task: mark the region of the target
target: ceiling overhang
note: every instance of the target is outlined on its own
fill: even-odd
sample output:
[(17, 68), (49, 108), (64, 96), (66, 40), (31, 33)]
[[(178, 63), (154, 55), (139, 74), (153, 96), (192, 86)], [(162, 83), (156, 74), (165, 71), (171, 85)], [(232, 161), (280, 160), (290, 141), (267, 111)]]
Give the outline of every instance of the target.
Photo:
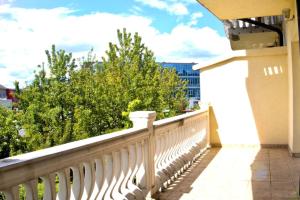
[(293, 12), (293, 0), (237, 0), (196, 0), (205, 7), (220, 19), (222, 20), (231, 19), (235, 19), (248, 18), (266, 16), (271, 16), (282, 15), (282, 9), (290, 8)]

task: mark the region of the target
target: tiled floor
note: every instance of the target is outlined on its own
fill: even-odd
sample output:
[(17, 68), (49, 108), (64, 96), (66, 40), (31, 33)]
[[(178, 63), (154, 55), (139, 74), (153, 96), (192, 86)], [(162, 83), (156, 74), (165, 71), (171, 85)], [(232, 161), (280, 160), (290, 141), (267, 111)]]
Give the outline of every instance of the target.
[(179, 199), (192, 200), (271, 200), (292, 199), (290, 200), (300, 199), (298, 195), (300, 170), (300, 159), (293, 158), (289, 156), (287, 149), (269, 149), (247, 148), (212, 148), (206, 154), (201, 157), (178, 179), (165, 190), (158, 195), (157, 199), (164, 200), (175, 200)]

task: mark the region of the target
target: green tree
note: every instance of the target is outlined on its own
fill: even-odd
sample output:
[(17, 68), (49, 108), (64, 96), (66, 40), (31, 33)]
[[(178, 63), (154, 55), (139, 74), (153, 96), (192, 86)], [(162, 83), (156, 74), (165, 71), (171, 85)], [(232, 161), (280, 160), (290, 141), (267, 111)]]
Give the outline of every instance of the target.
[(158, 119), (164, 118), (164, 111), (169, 110), (169, 117), (182, 112), (186, 105), (185, 94), (185, 82), (181, 81), (174, 70), (165, 69), (156, 63), (154, 55), (142, 42), (141, 38), (136, 32), (133, 36), (124, 29), (123, 32), (118, 31), (119, 42), (115, 44), (110, 43), (102, 63), (98, 62), (91, 51), (88, 56), (76, 64), (71, 54), (61, 50), (57, 51), (53, 45), (52, 50), (46, 52), (48, 60), (47, 66), (51, 72), (47, 75), (43, 64), (39, 66), (32, 83), (22, 90), (19, 89), (18, 83), (16, 83), (16, 95), (19, 100), (18, 105), (20, 118), (20, 122), (26, 133), (24, 137), (28, 150), (35, 150), (93, 136), (104, 134), (117, 129), (128, 128), (131, 124), (128, 118), (129, 112), (140, 110), (152, 110), (157, 112)]
[(108, 88), (113, 91), (114, 97), (113, 99), (116, 113), (120, 113), (127, 110), (129, 103), (135, 100), (141, 100), (138, 109), (145, 110), (153, 110), (157, 112), (158, 119), (163, 118), (163, 111), (167, 109), (171, 111), (173, 116), (181, 112), (186, 107), (185, 91), (185, 84), (176, 74), (175, 70), (165, 69), (160, 66), (155, 60), (154, 54), (142, 43), (142, 39), (137, 33), (133, 36), (124, 29), (123, 32), (118, 30), (118, 34), (119, 44), (109, 44), (109, 49), (106, 53), (108, 58), (103, 58), (104, 72), (104, 77)]
[(23, 138), (19, 135), (19, 131), (20, 125), (17, 119), (18, 115), (12, 111), (0, 106), (0, 142), (1, 140), (0, 147), (0, 159), (3, 158), (21, 153), (22, 152), (26, 151), (24, 141), (23, 143)]
[(181, 81), (174, 70), (165, 69), (156, 63), (154, 55), (142, 42), (141, 38), (137, 33), (133, 36), (124, 29), (123, 32), (118, 31), (118, 38), (119, 42), (115, 44), (110, 43), (102, 64), (89, 54), (88, 59), (81, 64), (81, 68), (76, 75), (73, 83), (79, 83), (76, 88), (77, 99), (75, 115), (76, 120), (75, 127), (75, 135), (81, 135), (92, 136), (106, 133), (112, 130), (131, 127), (131, 123), (128, 119), (129, 112), (140, 110), (152, 110), (156, 111), (159, 119), (164, 117), (164, 111), (169, 109), (169, 116), (173, 116), (183, 111), (187, 104), (185, 97), (185, 82)]
[[(67, 54), (64, 50), (56, 51), (54, 46), (52, 46), (51, 52), (46, 51), (50, 73), (49, 77), (46, 76), (46, 72), (43, 65), (38, 67), (39, 71), (35, 74), (35, 78), (32, 83), (21, 91), (16, 89), (16, 94), (19, 100), (19, 108), (23, 114), (21, 122), (26, 132), (25, 136), (29, 149), (34, 150), (55, 145), (64, 143), (72, 140), (73, 134), (74, 109), (73, 94), (70, 84), (71, 84), (72, 75), (76, 66), (75, 61), (72, 57), (72, 54)], [(16, 83), (16, 88), (18, 88), (18, 83)]]

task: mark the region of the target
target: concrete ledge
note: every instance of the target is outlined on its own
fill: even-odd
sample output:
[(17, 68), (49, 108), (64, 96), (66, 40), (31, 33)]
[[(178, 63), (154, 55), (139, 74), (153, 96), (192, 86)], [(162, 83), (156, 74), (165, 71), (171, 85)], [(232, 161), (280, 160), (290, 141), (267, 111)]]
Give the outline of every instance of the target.
[(192, 117), (203, 114), (207, 112), (208, 112), (208, 107), (205, 107), (198, 110), (191, 112), (183, 114), (173, 117), (167, 118), (160, 120), (154, 122), (153, 125), (156, 128), (163, 126), (180, 121), (185, 120)]
[(81, 156), (76, 157), (76, 151), (78, 155), (81, 155), (77, 152), (82, 152), (88, 154), (84, 152), (87, 151), (92, 152), (91, 148), (96, 149), (109, 143), (113, 143), (116, 141), (120, 141), (129, 140), (129, 138), (135, 137), (140, 135), (144, 133), (146, 138), (148, 133), (148, 128), (132, 128), (123, 130), (111, 133), (93, 137), (60, 145), (52, 147), (47, 148), (40, 150), (18, 155), (16, 156), (0, 159), (0, 174), (5, 171), (15, 168), (20, 168), (23, 166), (27, 165), (57, 158), (64, 156), (71, 158), (67, 155), (75, 154), (76, 160)]
[(215, 58), (206, 62), (200, 63), (193, 66), (193, 70), (200, 70), (218, 65), (219, 64), (229, 62), (233, 60), (240, 59), (242, 59), (246, 57), (252, 57), (267, 56), (286, 55), (287, 53), (287, 48), (284, 46), (282, 47), (265, 48), (259, 49), (254, 49), (242, 50), (232, 51), (228, 53), (228, 54), (221, 57)]

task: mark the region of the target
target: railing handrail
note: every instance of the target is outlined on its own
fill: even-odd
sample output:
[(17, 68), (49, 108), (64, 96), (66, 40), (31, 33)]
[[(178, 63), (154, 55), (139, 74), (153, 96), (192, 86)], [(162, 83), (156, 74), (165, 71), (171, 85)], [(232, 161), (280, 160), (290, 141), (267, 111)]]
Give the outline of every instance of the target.
[(180, 121), (186, 119), (196, 116), (200, 114), (202, 114), (208, 111), (207, 107), (202, 109), (191, 112), (183, 114), (173, 117), (163, 119), (155, 121), (153, 124), (154, 127), (157, 128), (163, 126)]
[(84, 148), (91, 147), (105, 143), (114, 140), (123, 139), (129, 136), (143, 132), (147, 130), (147, 128), (130, 128), (111, 133), (80, 140), (48, 148), (27, 153), (2, 159), (0, 161), (0, 172), (17, 167), (28, 164), (28, 163), (32, 163), (60, 155), (64, 155), (76, 151), (80, 150)]
[[(58, 155), (62, 155), (66, 154), (85, 148), (90, 147), (104, 143), (114, 140), (120, 139), (124, 139), (124, 138), (147, 130), (146, 126), (145, 128), (131, 128), (118, 131), (111, 133), (93, 137), (60, 145), (44, 149), (15, 156), (9, 157), (4, 159), (0, 159), (0, 172), (5, 171), (12, 168), (17, 167), (45, 159), (47, 159)], [(208, 109), (203, 109), (195, 111), (188, 113), (182, 114), (177, 116), (155, 121), (153, 124), (154, 127), (159, 127), (180, 121), (184, 119), (187, 119), (206, 112)]]

